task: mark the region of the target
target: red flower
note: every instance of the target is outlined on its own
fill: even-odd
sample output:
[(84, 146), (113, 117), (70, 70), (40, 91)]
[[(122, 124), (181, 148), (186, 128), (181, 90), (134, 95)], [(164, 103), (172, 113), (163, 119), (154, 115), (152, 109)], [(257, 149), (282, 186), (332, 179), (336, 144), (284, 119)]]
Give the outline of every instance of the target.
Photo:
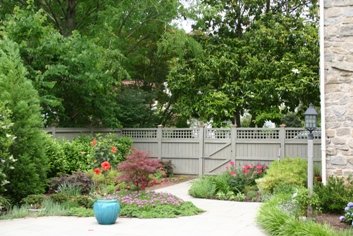
[(97, 173), (97, 175), (101, 173), (101, 170), (99, 168), (95, 168), (94, 171), (96, 175)]
[(235, 171), (231, 171), (229, 174), (232, 176), (235, 176), (236, 174), (236, 172)]
[(108, 161), (103, 161), (105, 162), (101, 163), (101, 167), (104, 168), (102, 169), (106, 171), (110, 169), (111, 167), (110, 163)]
[(91, 146), (94, 146), (92, 147), (96, 146), (97, 142), (96, 138), (95, 138), (91, 141), (90, 145), (91, 143)]
[(235, 162), (234, 161), (230, 161), (229, 164), (229, 165), (234, 166), (235, 164)]
[(118, 150), (117, 147), (113, 146), (112, 145), (111, 151), (114, 155), (117, 151)]

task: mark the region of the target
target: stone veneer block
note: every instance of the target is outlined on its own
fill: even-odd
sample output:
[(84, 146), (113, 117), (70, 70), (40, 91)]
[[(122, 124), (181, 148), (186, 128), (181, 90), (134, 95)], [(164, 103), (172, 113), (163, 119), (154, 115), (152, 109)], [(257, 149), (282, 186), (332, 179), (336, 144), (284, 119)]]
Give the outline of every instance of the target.
[(325, 99), (327, 146), (326, 155), (327, 175), (348, 176), (353, 174), (353, 86), (353, 0), (324, 0), (324, 14), (325, 52), (324, 58), (325, 62)]

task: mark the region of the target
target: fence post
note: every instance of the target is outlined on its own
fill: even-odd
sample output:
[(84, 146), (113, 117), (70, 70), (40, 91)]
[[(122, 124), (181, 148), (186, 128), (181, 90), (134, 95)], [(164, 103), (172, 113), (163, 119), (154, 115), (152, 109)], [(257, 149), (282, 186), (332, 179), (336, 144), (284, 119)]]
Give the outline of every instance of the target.
[(286, 128), (285, 130), (286, 125), (285, 124), (281, 124), (280, 127), (279, 135), (280, 143), (280, 149), (279, 158), (283, 159), (285, 156), (285, 148)]
[(162, 125), (158, 125), (157, 134), (158, 147), (157, 156), (160, 161), (162, 158), (162, 130), (163, 126)]
[(236, 124), (235, 124), (231, 126), (231, 157), (234, 162), (235, 162), (236, 156), (236, 143), (237, 135), (237, 131), (236, 127), (237, 128)]
[(202, 176), (204, 172), (204, 128), (205, 130), (204, 125), (200, 125), (202, 126), (199, 126), (199, 166), (199, 176)]
[(51, 128), (51, 133), (54, 138), (56, 137), (56, 128), (57, 127), (53, 126)]

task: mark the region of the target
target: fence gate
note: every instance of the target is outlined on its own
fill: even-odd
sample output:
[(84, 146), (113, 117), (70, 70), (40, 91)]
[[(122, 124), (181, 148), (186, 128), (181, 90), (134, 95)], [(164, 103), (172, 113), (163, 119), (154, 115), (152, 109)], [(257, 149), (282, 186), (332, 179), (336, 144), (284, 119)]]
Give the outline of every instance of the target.
[(231, 129), (204, 129), (203, 150), (203, 164), (198, 168), (202, 168), (202, 174), (216, 174), (225, 170), (226, 164), (230, 161), (235, 159), (235, 155), (232, 155), (232, 150)]

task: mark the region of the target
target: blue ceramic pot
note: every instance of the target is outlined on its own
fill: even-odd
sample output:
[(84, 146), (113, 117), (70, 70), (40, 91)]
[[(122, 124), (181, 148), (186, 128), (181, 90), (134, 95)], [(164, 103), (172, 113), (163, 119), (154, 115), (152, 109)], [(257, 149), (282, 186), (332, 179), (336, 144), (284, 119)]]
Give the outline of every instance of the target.
[(98, 200), (94, 203), (93, 208), (95, 217), (98, 223), (104, 225), (114, 224), (116, 221), (120, 213), (121, 208), (119, 202), (116, 200)]

